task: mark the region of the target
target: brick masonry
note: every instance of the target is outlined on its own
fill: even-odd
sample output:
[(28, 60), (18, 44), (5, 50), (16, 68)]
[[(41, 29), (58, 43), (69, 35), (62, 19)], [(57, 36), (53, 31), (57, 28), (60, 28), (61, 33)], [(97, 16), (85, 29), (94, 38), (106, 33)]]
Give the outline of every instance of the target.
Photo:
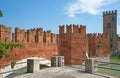
[(11, 32), (11, 27), (6, 27), (2, 25), (0, 25), (0, 40), (7, 42), (11, 41), (10, 40)]
[(39, 57), (43, 57), (49, 59), (53, 56), (55, 55), (64, 56), (65, 60), (65, 64), (70, 65), (75, 65), (83, 63), (83, 59), (84, 61), (87, 53), (89, 56), (90, 57), (108, 57), (110, 51), (116, 51), (120, 52), (120, 38), (117, 34), (117, 12), (116, 10), (114, 11), (109, 11), (103, 12), (103, 33), (87, 34), (86, 33), (86, 26), (80, 25), (76, 25), (72, 24), (68, 25), (63, 25), (59, 26), (59, 34), (54, 34), (50, 31), (52, 30), (47, 31), (43, 31), (43, 28), (35, 28), (28, 30), (17, 28), (15, 28), (15, 32), (13, 34), (12, 32), (12, 39), (11, 37), (11, 27), (6, 27), (2, 25), (0, 25), (0, 39), (1, 41), (10, 42), (11, 40), (11, 38), (13, 43), (14, 42), (19, 43), (25, 45), (25, 48), (20, 49), (18, 48), (14, 48), (9, 52), (11, 55), (11, 57), (7, 58), (6, 57), (0, 60), (0, 64), (7, 64), (11, 62), (13, 60), (20, 60), (29, 57), (35, 57), (35, 56)]
[(87, 48), (86, 44), (88, 44), (86, 38), (86, 26), (82, 26), (82, 24), (79, 28), (79, 25), (66, 25), (66, 33), (64, 32), (65, 28), (64, 24), (63, 26), (60, 26), (59, 36), (59, 40), (60, 52), (62, 56), (65, 56), (65, 64), (73, 64), (71, 65), (76, 64), (81, 64), (82, 62), (83, 59), (84, 61), (86, 51), (87, 49), (85, 48)]
[[(21, 44), (25, 45), (25, 48), (20, 49), (18, 48), (14, 48), (9, 52), (11, 55), (12, 56), (8, 58), (4, 58), (0, 60), (0, 64), (5, 64), (9, 63), (14, 60), (19, 60), (30, 57), (35, 57), (35, 56), (39, 57), (43, 57), (49, 59), (52, 57), (50, 56), (59, 55), (64, 56), (65, 58), (65, 64), (70, 65), (75, 65), (83, 63), (83, 59), (84, 61), (86, 57), (86, 52), (88, 53), (90, 57), (104, 57), (108, 56), (109, 52), (109, 36), (105, 34), (87, 34), (86, 36), (86, 26), (78, 25), (74, 25), (70, 24), (70, 25), (63, 26), (59, 26), (59, 35), (51, 33), (51, 31), (43, 31), (43, 29), (41, 28), (32, 29), (28, 30), (27, 31), (22, 29), (16, 28), (15, 29), (15, 33), (12, 33), (12, 42), (20, 43)], [(7, 31), (2, 31), (3, 29), (1, 31), (1, 35), (5, 38), (1, 38), (2, 41), (10, 42), (8, 41), (10, 41), (10, 38), (8, 38), (9, 40), (6, 41), (6, 38), (6, 37), (10, 37), (11, 32), (9, 30), (9, 35)], [(102, 48), (98, 49), (97, 46), (97, 44), (102, 44)], [(66, 28), (66, 33), (65, 30), (65, 26)], [(3, 34), (5, 35), (3, 36), (2, 34)]]
[(103, 33), (105, 34), (109, 34), (110, 38), (109, 41), (110, 39), (110, 50), (111, 52), (115, 52), (117, 49), (117, 10), (113, 11), (109, 11), (103, 12)]

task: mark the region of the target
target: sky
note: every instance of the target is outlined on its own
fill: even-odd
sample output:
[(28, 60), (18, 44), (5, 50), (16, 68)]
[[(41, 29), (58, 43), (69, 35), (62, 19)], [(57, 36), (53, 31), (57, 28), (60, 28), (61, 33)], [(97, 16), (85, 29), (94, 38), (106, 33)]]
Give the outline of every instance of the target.
[(17, 27), (23, 29), (39, 28), (42, 27), (45, 31), (48, 30), (52, 30), (53, 33), (59, 33), (59, 25), (73, 24), (86, 25), (86, 29), (87, 33), (102, 33), (103, 31), (103, 15), (102, 17), (103, 11), (108, 11), (117, 10), (117, 33), (120, 34), (120, 4), (119, 6), (120, 0), (0, 0), (0, 11), (1, 9), (3, 13), (3, 17), (0, 18), (0, 24), (2, 24), (8, 27), (12, 27), (12, 32), (14, 32), (14, 28)]

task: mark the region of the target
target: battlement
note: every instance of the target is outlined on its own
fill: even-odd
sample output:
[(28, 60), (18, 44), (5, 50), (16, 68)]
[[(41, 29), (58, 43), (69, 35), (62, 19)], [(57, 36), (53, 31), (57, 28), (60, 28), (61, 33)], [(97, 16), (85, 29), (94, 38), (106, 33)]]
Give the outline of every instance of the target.
[(21, 34), (26, 32), (25, 29), (20, 29), (16, 27), (15, 30), (15, 32)]
[(25, 31), (24, 29), (15, 28), (15, 33), (12, 33), (12, 41), (14, 42), (18, 42), (22, 43), (26, 42), (35, 43), (33, 42), (44, 43), (42, 42), (47, 43), (52, 43), (56, 44), (57, 43), (58, 35), (56, 35), (52, 33), (51, 34), (51, 30), (45, 31), (43, 31), (43, 28), (33, 28), (29, 30)]
[(47, 36), (51, 36), (51, 30), (47, 30), (49, 31), (44, 31), (44, 35)]
[(0, 25), (0, 31), (4, 32), (8, 32), (11, 33), (11, 27), (7, 27), (3, 25)]
[(65, 29), (65, 25), (63, 25), (61, 26), (60, 24), (59, 28), (59, 32), (60, 34), (64, 34), (66, 32), (67, 34), (76, 33), (86, 33), (86, 26), (81, 25), (69, 24), (71, 25), (66, 25), (66, 30)]
[(90, 39), (94, 39), (101, 38), (106, 38), (107, 37), (108, 39), (109, 35), (108, 34), (96, 33), (91, 34), (93, 33), (89, 33), (88, 35), (87, 33), (87, 37)]
[(104, 11), (103, 13), (103, 17), (105, 15), (116, 14), (117, 14), (117, 10), (112, 10), (114, 11)]
[(0, 25), (0, 40), (2, 41), (9, 42), (10, 40), (11, 31), (11, 27), (7, 27), (3, 25)]
[(29, 30), (33, 31), (36, 31), (43, 32), (43, 28), (39, 27), (41, 28), (32, 28)]
[(30, 36), (31, 35), (35, 34), (35, 31), (37, 30), (27, 30), (27, 32)]

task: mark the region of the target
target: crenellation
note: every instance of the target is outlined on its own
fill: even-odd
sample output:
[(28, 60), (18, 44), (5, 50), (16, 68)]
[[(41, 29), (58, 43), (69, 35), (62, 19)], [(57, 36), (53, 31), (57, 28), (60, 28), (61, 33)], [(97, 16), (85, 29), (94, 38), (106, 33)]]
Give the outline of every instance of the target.
[(58, 39), (57, 35), (52, 33), (51, 36), (51, 43), (53, 44), (57, 44), (57, 37)]
[(106, 15), (108, 15), (117, 14), (117, 10), (114, 10), (110, 11), (105, 11), (103, 12), (103, 16)]
[(15, 33), (12, 33), (12, 42), (15, 42)]
[(93, 34), (92, 33), (88, 33), (87, 36), (90, 40), (91, 39), (93, 38)]
[(41, 43), (43, 43), (43, 34), (44, 36), (43, 32), (39, 31), (36, 31), (36, 42)]
[(37, 28), (37, 31), (43, 32), (43, 28)]
[(80, 25), (79, 32), (81, 33), (85, 33), (86, 35), (86, 26)]
[(94, 33), (93, 36), (93, 38), (97, 38), (97, 33)]
[(44, 31), (44, 34), (43, 41), (47, 44), (51, 43), (51, 31)]
[(21, 33), (25, 33), (25, 29), (21, 29), (20, 32)]
[(47, 33), (51, 33), (51, 30), (48, 30)]
[(27, 42), (34, 42), (35, 41), (34, 36), (32, 30), (27, 30)]
[(67, 34), (71, 34), (72, 32), (72, 24), (68, 25), (66, 25), (66, 32)]
[(76, 33), (74, 34), (79, 33), (80, 33), (79, 30), (79, 26), (74, 24), (73, 25), (73, 33)]
[(101, 38), (104, 37), (104, 34), (98, 33), (97, 38)]
[(95, 39), (102, 38), (100, 39), (105, 38), (109, 38), (109, 35), (108, 34), (98, 33), (92, 33), (94, 34), (89, 33), (88, 32), (87, 37), (89, 37), (89, 39), (93, 39), (93, 38)]
[(64, 31), (66, 31), (67, 35), (68, 33), (69, 35), (75, 33), (73, 34), (79, 33), (83, 33), (84, 34), (85, 33), (86, 35), (86, 26), (82, 26), (81, 24), (79, 28), (79, 25), (72, 24), (74, 25), (70, 24), (70, 25), (66, 25), (66, 30), (65, 30), (64, 29), (64, 24), (63, 26), (59, 26), (60, 31), (59, 29), (60, 34), (64, 34), (65, 36), (65, 32)]
[(11, 36), (11, 27), (5, 27), (4, 25), (0, 25), (0, 39), (1, 41), (10, 42)]
[(25, 42), (26, 41), (25, 37), (26, 39), (25, 35), (25, 31), (26, 33), (25, 29), (23, 29), (15, 28), (15, 40), (13, 41), (18, 42)]
[(60, 24), (59, 28), (59, 32), (60, 34), (64, 34), (64, 27), (66, 26), (62, 25), (62, 27)]

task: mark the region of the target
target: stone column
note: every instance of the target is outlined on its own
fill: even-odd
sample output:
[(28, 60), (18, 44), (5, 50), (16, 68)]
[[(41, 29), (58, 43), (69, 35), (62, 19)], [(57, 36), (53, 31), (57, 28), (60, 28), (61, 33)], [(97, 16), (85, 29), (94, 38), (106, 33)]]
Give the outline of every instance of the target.
[(51, 67), (58, 67), (58, 56), (52, 56), (51, 59)]
[(64, 66), (64, 56), (52, 56), (51, 59), (51, 67), (60, 67)]
[(58, 56), (58, 67), (63, 67), (64, 65), (64, 56)]
[(95, 63), (95, 58), (87, 58), (85, 61), (85, 72), (90, 73), (94, 73), (96, 71), (95, 66), (96, 66)]
[(27, 59), (27, 72), (29, 73), (33, 73), (38, 72), (40, 68), (39, 59)]

